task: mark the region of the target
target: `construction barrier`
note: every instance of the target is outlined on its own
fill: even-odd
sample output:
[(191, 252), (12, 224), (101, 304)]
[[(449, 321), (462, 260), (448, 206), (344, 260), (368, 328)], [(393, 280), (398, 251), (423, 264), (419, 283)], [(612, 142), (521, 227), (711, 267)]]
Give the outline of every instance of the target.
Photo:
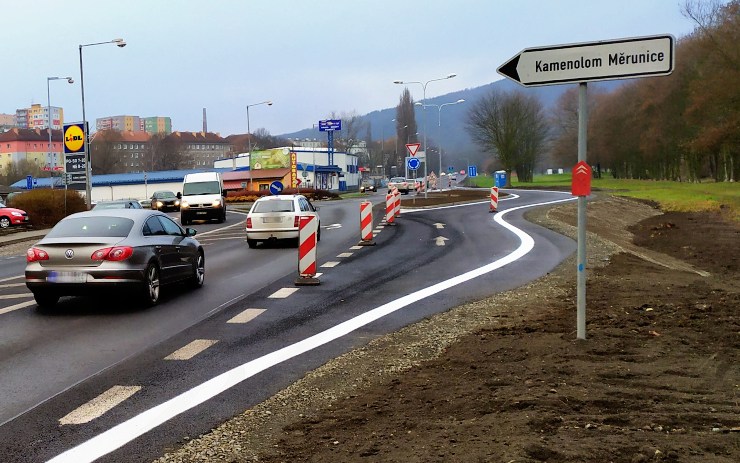
[(394, 191), (394, 214), (396, 218), (400, 217), (401, 203), (401, 196), (400, 192), (396, 189)]
[(391, 225), (395, 225), (395, 195), (389, 192), (386, 196), (386, 215), (385, 219), (387, 224)]
[(361, 240), (359, 244), (364, 246), (375, 245), (373, 238), (373, 222), (372, 203), (368, 201), (364, 201), (360, 203), (360, 222)]
[(295, 282), (296, 286), (309, 285), (318, 285), (320, 282), (316, 275), (317, 242), (318, 220), (316, 216), (303, 216), (299, 218), (299, 237), (298, 260), (298, 278)]
[(496, 212), (497, 210), (498, 198), (499, 196), (498, 187), (493, 187), (491, 188), (490, 197), (490, 203), (489, 212)]

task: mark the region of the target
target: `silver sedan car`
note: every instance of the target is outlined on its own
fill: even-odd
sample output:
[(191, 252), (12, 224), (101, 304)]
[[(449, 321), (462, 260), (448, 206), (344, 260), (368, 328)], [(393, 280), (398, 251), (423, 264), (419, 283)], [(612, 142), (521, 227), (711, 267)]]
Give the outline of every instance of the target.
[(84, 295), (113, 289), (132, 290), (146, 306), (153, 306), (159, 302), (161, 285), (183, 281), (193, 288), (200, 288), (204, 284), (205, 264), (203, 247), (194, 237), (196, 230), (189, 228), (184, 229), (162, 212), (142, 209), (112, 209), (88, 211), (70, 215), (59, 222), (46, 236), (27, 251), (27, 264), (25, 272), (26, 286), (32, 291), (39, 308), (53, 307), (63, 295)]

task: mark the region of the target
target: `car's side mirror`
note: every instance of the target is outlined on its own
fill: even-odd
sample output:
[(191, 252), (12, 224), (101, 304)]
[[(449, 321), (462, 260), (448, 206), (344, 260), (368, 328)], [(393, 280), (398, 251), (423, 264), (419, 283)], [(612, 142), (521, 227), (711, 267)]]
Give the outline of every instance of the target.
[(187, 237), (188, 236), (194, 236), (197, 234), (197, 230), (189, 227), (185, 229)]
[(180, 199), (182, 198), (182, 195), (179, 191), (176, 195), (177, 198)]

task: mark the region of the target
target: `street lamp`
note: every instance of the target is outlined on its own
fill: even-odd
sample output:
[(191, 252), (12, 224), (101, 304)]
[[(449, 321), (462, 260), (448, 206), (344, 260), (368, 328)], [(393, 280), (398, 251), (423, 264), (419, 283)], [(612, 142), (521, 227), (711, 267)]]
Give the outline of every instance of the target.
[(438, 133), (439, 141), (438, 139), (439, 157), (439, 170), (438, 175), (442, 175), (442, 160), (441, 137), (441, 111), (444, 106), (459, 104), (466, 101), (463, 99), (456, 100), (458, 101), (439, 104), (429, 104), (425, 105), (418, 102), (414, 105), (425, 107), (438, 107)]
[(79, 51), (80, 73), (80, 80), (82, 104), (83, 125), (85, 141), (86, 161), (86, 204), (89, 210), (91, 206), (91, 174), (92, 176), (91, 159), (89, 133), (88, 125), (86, 120), (85, 107), (84, 85), (83, 64), (83, 56), (82, 51), (84, 47), (108, 44), (114, 44), (120, 48), (126, 47), (126, 42), (121, 38), (117, 38), (109, 41), (85, 44), (79, 44)]
[(50, 173), (51, 189), (54, 189), (53, 168), (52, 164), (56, 164), (53, 160), (52, 135), (52, 121), (50, 101), (50, 81), (55, 80), (61, 80), (66, 79), (70, 85), (74, 83), (73, 77), (47, 77), (47, 125), (49, 144), (49, 159)]
[[(274, 103), (269, 100), (261, 102), (252, 104), (248, 104), (246, 107), (247, 120), (248, 128), (248, 144), (249, 162), (250, 166), (249, 170), (250, 174), (250, 191), (254, 190), (253, 189), (253, 178), (251, 150), (251, 132), (250, 128), (249, 107), (256, 106), (265, 104), (270, 106)], [(233, 169), (236, 170), (235, 160), (235, 156), (233, 159)]]
[[(414, 83), (422, 85), (423, 92), (422, 105), (422, 109), (424, 110), (423, 106), (426, 99), (425, 94), (427, 85), (431, 82), (444, 80), (449, 79), (456, 77), (456, 73), (451, 73), (446, 76), (439, 78), (429, 80), (425, 82), (417, 81), (405, 81), (397, 80), (392, 83), (397, 84), (407, 84)], [(423, 125), (424, 135), (423, 144), (425, 155), (426, 156), (427, 143), (426, 138), (427, 134), (426, 125), (426, 118), (424, 117)], [(427, 163), (425, 158), (424, 167), (425, 165), (425, 180), (427, 175)], [(427, 190), (425, 187), (425, 199), (427, 196)]]

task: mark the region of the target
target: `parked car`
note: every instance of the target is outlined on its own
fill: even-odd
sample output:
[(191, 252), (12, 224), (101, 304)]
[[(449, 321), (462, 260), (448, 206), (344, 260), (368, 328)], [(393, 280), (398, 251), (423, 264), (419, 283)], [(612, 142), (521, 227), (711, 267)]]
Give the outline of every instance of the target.
[(151, 208), (155, 210), (166, 211), (180, 211), (180, 199), (171, 191), (163, 190), (154, 192), (151, 198)]
[(315, 216), (318, 224), (317, 241), (320, 241), (320, 220), (317, 208), (304, 195), (279, 195), (261, 197), (254, 202), (247, 216), (246, 225), (247, 244), (252, 249), (261, 241), (291, 239), (298, 243), (299, 235), (299, 217), (304, 216)]
[(373, 192), (377, 192), (377, 184), (375, 179), (366, 179), (368, 180), (363, 180), (360, 187), (360, 192), (364, 193)]
[(93, 205), (92, 209), (97, 211), (101, 210), (110, 209), (143, 209), (142, 205), (136, 200), (131, 199), (129, 200), (124, 200), (102, 201), (98, 202)]
[(12, 226), (25, 226), (29, 224), (29, 215), (23, 210), (6, 206), (5, 203), (0, 202), (0, 229), (6, 229)]
[(184, 281), (191, 287), (198, 288), (204, 284), (205, 264), (203, 247), (194, 237), (196, 230), (189, 228), (184, 229), (164, 213), (143, 209), (111, 209), (76, 213), (63, 219), (41, 240), (28, 249), (25, 276), (26, 285), (32, 292), (39, 308), (53, 307), (61, 296), (94, 294), (99, 293), (109, 295), (110, 290), (136, 294), (143, 303), (151, 307), (160, 300), (160, 285)]

